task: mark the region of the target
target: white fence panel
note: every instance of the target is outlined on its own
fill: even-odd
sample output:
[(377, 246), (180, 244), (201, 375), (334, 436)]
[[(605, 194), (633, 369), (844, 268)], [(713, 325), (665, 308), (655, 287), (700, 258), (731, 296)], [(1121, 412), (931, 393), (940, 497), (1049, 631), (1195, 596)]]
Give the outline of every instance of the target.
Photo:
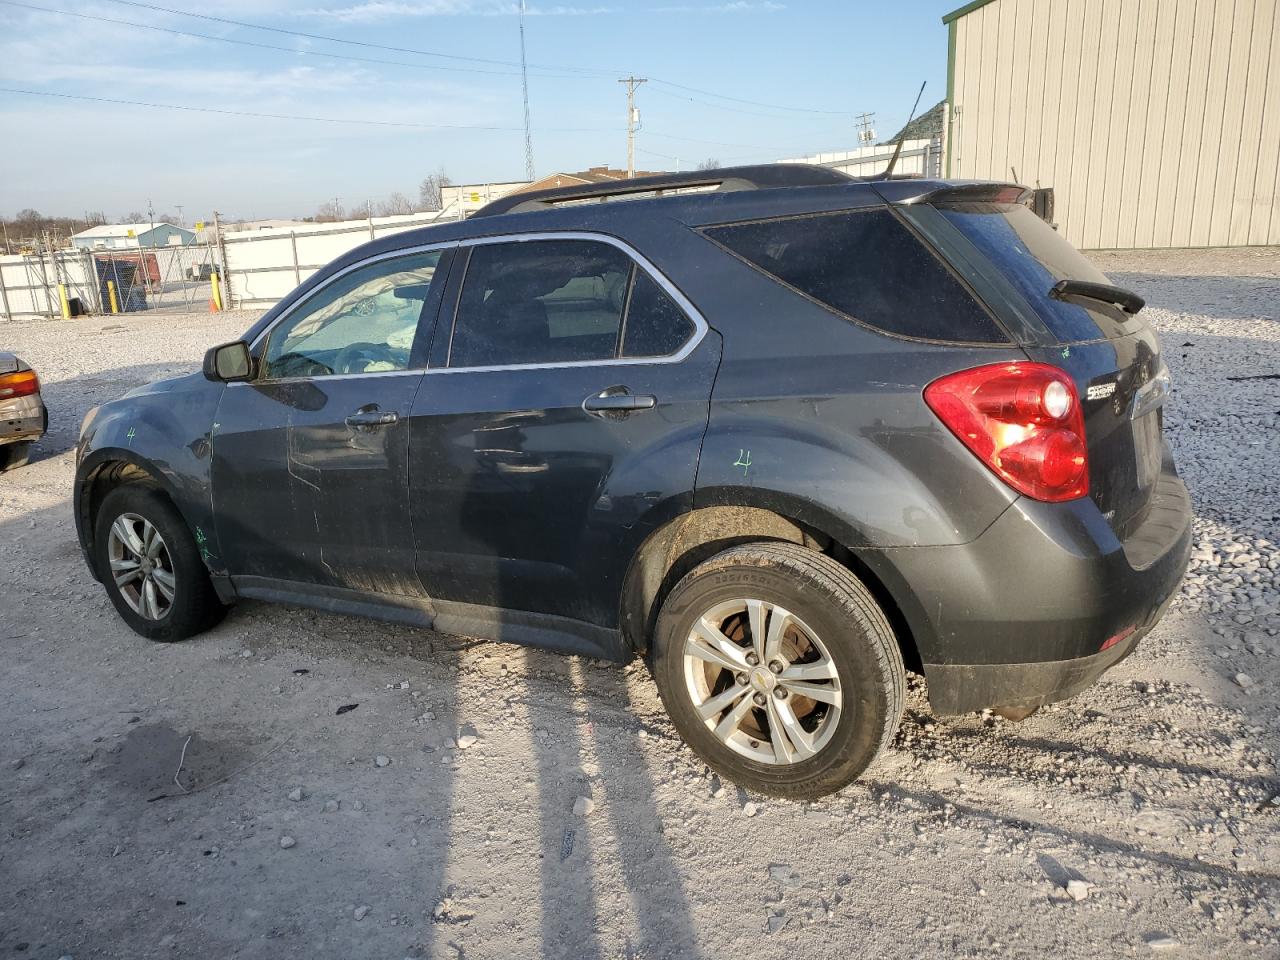
[(290, 292), (301, 282), (336, 258), (372, 239), (453, 219), (450, 213), (432, 212), (427, 213), (318, 224), (288, 229), (280, 228), (225, 233), (222, 240), (227, 263), (226, 272), (229, 306), (271, 306)]
[(98, 310), (98, 287), (90, 256), (81, 250), (0, 256), (0, 318), (11, 320), (34, 317), (61, 317), (60, 285), (65, 286), (67, 298), (79, 298), (84, 311), (90, 312)]

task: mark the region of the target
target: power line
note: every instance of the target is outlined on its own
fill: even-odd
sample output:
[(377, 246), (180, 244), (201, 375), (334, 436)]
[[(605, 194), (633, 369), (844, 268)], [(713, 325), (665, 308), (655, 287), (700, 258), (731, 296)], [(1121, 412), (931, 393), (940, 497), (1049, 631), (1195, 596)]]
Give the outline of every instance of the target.
[[(776, 120), (788, 119), (788, 114), (795, 113), (788, 108), (780, 112), (768, 113), (743, 109), (739, 107), (713, 102), (708, 100), (656, 88), (653, 92), (665, 97), (733, 113)], [(0, 2), (8, 2), (8, 0), (0, 0)]]
[[(513, 67), (520, 66), (514, 61), (475, 57), (387, 45), (338, 37), (304, 32), (167, 7), (135, 0), (110, 0), (115, 3), (180, 16), (186, 16), (229, 25), (340, 44), (455, 60)], [(550, 67), (531, 64), (534, 69), (558, 70), (603, 76), (613, 76), (610, 72), (585, 68), (563, 67)]]
[[(187, 16), (228, 25), (321, 41), (393, 52), (511, 67), (521, 67), (516, 61), (466, 56), (384, 44), (292, 30), (207, 14), (181, 10), (138, 0), (109, 0), (114, 3), (180, 16)], [(783, 111), (849, 117), (852, 112), (783, 105), (730, 96), (657, 78), (649, 77), (653, 82), (684, 91), (736, 103)], [(603, 78), (616, 76), (617, 71), (559, 65), (551, 66), (530, 63), (527, 68), (538, 70), (557, 71)]]
[[(766, 103), (758, 101), (719, 94), (709, 91), (676, 83), (658, 78), (651, 78), (653, 82), (677, 89), (738, 103), (790, 112), (796, 112), (838, 116), (850, 116), (850, 111), (837, 111), (803, 107), (798, 107)], [(126, 2), (126, 0), (113, 0), (113, 2)]]
[[(159, 32), (167, 34), (295, 54), (362, 63), (398, 66), (413, 69), (470, 73), (501, 76), (518, 76), (516, 72), (409, 62), (294, 48), (240, 39), (180, 30), (172, 28), (48, 7), (11, 0), (0, 0), (0, 4), (47, 13)], [(549, 79), (584, 79), (575, 75), (557, 74), (540, 75)]]
[[(0, 87), (0, 92), (7, 93), (103, 103), (266, 119), (303, 121), (428, 130), (463, 130), (509, 132), (521, 132), (521, 127), (450, 124), (433, 124), (348, 118), (340, 118), (230, 110), (210, 107), (129, 100), (14, 88)], [(573, 133), (592, 132), (615, 132), (614, 128), (547, 128), (547, 132)]]
[[(95, 15), (25, 3), (18, 0), (0, 0), (0, 4), (41, 12), (159, 32), (174, 35), (294, 54), (355, 62), (397, 66), (414, 69), (470, 73), (503, 76), (517, 76), (516, 72), (409, 62), (294, 48), (228, 37), (199, 33), (121, 19)], [(556, 75), (542, 75), (552, 79), (581, 79), (583, 78), (564, 74)]]

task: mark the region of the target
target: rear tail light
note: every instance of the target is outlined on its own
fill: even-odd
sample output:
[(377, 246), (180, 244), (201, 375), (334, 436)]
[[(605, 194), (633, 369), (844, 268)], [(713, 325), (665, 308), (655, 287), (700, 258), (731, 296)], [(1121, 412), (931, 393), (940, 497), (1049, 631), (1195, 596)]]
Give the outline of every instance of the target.
[(1079, 498), (1089, 493), (1088, 466), (1082, 410), (1074, 382), (1055, 366), (1031, 362), (1015, 362), (978, 367), (948, 375), (928, 385), (923, 393), (927, 404), (941, 420), (980, 460), (1014, 489), (1039, 501), (1058, 502)]
[(26, 370), (10, 374), (0, 375), (0, 400), (4, 400), (38, 393), (40, 388), (38, 377), (34, 370)]

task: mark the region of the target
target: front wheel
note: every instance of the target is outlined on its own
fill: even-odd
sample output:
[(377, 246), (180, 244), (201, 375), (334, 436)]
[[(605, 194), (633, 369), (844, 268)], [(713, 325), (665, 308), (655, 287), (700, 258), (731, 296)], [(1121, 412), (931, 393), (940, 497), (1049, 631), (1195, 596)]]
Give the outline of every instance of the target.
[(793, 799), (812, 799), (838, 790), (857, 778), (894, 735), (903, 709), (906, 671), (891, 626), (873, 596), (851, 571), (826, 555), (793, 544), (770, 542), (743, 545), (726, 550), (695, 568), (674, 588), (663, 605), (655, 630), (651, 665), (660, 696), (683, 739), (718, 773), (752, 791)]
[(135, 632), (149, 639), (164, 642), (180, 641), (214, 626), (226, 612), (217, 597), (194, 540), (178, 510), (164, 494), (142, 485), (126, 485), (109, 492), (97, 514), (94, 546), (95, 562), (111, 601), (122, 618)]

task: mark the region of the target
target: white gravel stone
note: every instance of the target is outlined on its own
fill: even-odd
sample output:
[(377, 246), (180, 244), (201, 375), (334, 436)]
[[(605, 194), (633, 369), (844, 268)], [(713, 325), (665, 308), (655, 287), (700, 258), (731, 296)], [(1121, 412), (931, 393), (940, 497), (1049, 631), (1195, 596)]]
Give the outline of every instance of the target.
[(295, 838), (289, 835), (280, 836), (279, 845), (282, 849), (289, 849), (295, 846), (297, 842)]
[(371, 909), (368, 905), (362, 905), (361, 906), (357, 906), (353, 912), (354, 919), (357, 921), (362, 921), (369, 913)]
[(384, 755), (377, 755), (374, 762), (377, 767), (385, 767), (391, 764), (391, 759)]
[(1089, 882), (1077, 879), (1071, 879), (1066, 884), (1065, 889), (1068, 895), (1075, 901), (1082, 901), (1088, 898), (1094, 886)]
[(754, 817), (757, 813), (759, 809), (758, 805), (752, 801), (748, 801), (743, 805), (742, 810), (743, 814), (748, 817)]
[(595, 803), (591, 798), (579, 796), (575, 801), (572, 810), (573, 814), (577, 816), (584, 817), (592, 813), (595, 807)]
[(302, 787), (297, 787), (291, 790), (287, 796), (290, 801), (298, 802), (304, 799), (304, 793)]
[(457, 737), (456, 742), (458, 749), (465, 750), (475, 745), (478, 741), (478, 737), (471, 734), (462, 734)]

